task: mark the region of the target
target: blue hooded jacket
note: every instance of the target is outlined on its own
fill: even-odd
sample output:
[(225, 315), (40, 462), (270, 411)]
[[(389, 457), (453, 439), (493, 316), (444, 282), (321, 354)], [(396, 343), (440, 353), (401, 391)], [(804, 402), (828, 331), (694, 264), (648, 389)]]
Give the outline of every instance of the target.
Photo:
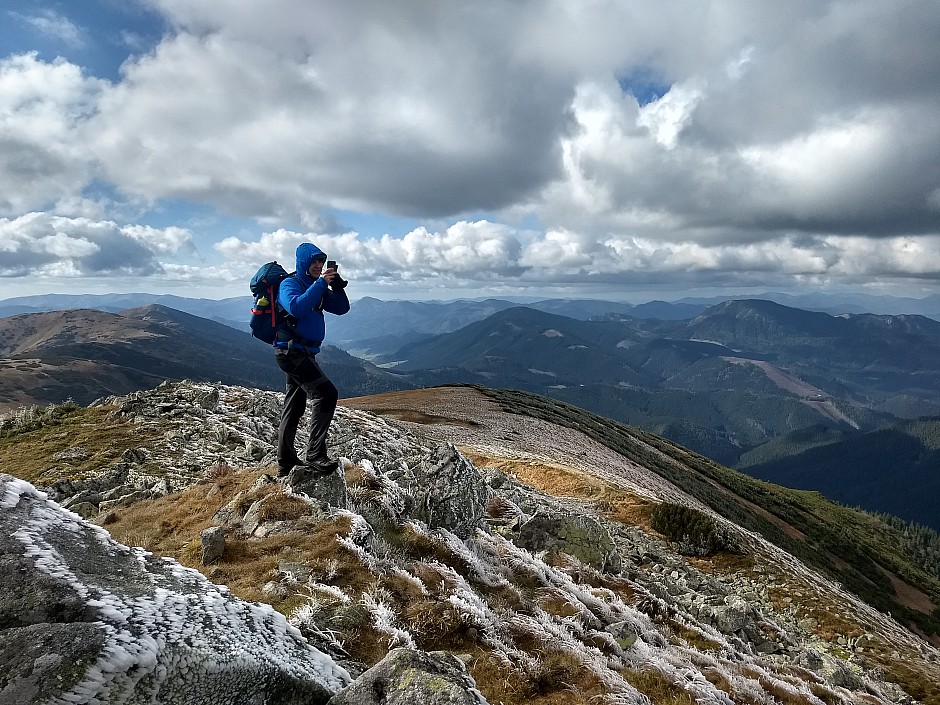
[[(278, 303), (296, 320), (295, 327), (296, 333), (310, 343), (305, 345), (295, 341), (291, 347), (304, 349), (313, 354), (318, 353), (325, 334), (324, 310), (337, 315), (342, 315), (348, 312), (350, 307), (349, 301), (344, 289), (331, 290), (326, 281), (321, 277), (314, 280), (307, 272), (315, 257), (325, 257), (324, 253), (312, 243), (303, 243), (296, 248), (296, 272), (294, 276), (284, 279), (279, 288)], [(278, 340), (273, 345), (277, 348), (288, 348), (288, 342)]]

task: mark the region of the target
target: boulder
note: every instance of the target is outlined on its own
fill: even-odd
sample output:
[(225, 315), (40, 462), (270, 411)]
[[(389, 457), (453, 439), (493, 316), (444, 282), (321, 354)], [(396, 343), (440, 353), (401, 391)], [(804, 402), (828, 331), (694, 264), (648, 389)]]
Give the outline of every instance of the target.
[(321, 705), (350, 682), (349, 674), (324, 653), (310, 645), (284, 617), (266, 605), (245, 602), (179, 563), (115, 543), (105, 531), (57, 505), (27, 482), (0, 473), (0, 703), (61, 702), (112, 705), (198, 702), (205, 705), (260, 703)]
[(611, 572), (619, 571), (621, 564), (621, 558), (615, 550), (615, 544), (608, 531), (596, 520), (588, 516), (560, 511), (542, 511), (521, 524), (514, 542), (532, 552), (548, 551), (566, 553), (599, 570)]
[(408, 648), (399, 648), (391, 650), (384, 659), (361, 675), (354, 683), (330, 699), (328, 705), (489, 705), (487, 701), (477, 689), (474, 679), (469, 675), (463, 662), (450, 653), (439, 651), (430, 653)]
[(200, 535), (201, 547), (201, 557), (203, 565), (209, 565), (223, 557), (225, 549), (225, 538), (223, 527), (213, 526), (202, 531)]
[(340, 467), (335, 471), (325, 475), (318, 473), (309, 466), (303, 465), (298, 465), (293, 468), (287, 477), (286, 484), (295, 493), (305, 494), (319, 505), (324, 510), (330, 507), (345, 509), (348, 503), (345, 475), (340, 462)]
[(440, 444), (407, 471), (389, 474), (398, 484), (406, 488), (414, 498), (414, 504), (410, 511), (412, 518), (422, 521), (430, 528), (445, 528), (462, 539), (469, 538), (484, 516), (489, 493), (485, 480), (475, 466), (450, 444)]

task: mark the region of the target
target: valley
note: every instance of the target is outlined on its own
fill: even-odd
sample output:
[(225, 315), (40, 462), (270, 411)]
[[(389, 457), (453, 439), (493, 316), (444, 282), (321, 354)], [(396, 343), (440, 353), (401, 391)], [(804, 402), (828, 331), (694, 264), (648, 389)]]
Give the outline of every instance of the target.
[[(922, 490), (936, 483), (936, 417), (940, 412), (940, 323), (917, 315), (838, 314), (796, 309), (766, 300), (730, 300), (699, 308), (692, 318), (639, 318), (630, 314), (640, 307), (576, 300), (537, 302), (538, 308), (496, 300), (443, 303), (383, 302), (374, 299), (355, 302), (349, 315), (329, 320), (328, 337), (370, 359), (353, 356), (334, 346), (325, 346), (320, 358), (344, 397), (459, 383), (538, 393), (664, 437), (724, 464), (794, 488), (822, 491), (831, 498), (940, 529), (940, 510), (924, 499)], [(156, 305), (113, 313), (90, 310), (30, 314), (1, 318), (0, 411), (72, 399), (85, 404), (103, 395), (147, 388), (165, 379), (217, 380), (279, 390), (283, 381), (266, 346), (229, 326)], [(661, 302), (644, 310), (668, 316), (671, 304)], [(674, 309), (688, 314), (688, 303)]]

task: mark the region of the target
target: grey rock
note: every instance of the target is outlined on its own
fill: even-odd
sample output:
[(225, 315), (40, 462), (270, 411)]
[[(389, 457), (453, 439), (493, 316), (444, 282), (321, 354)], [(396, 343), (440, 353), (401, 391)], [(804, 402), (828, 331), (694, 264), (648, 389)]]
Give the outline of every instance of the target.
[(581, 561), (601, 570), (619, 571), (621, 564), (620, 556), (615, 550), (615, 545), (608, 531), (597, 521), (585, 515), (558, 511), (537, 514), (522, 524), (514, 541), (519, 545), (533, 552), (544, 551), (556, 551), (573, 555)]
[(485, 481), (473, 464), (449, 444), (441, 444), (435, 448), (409, 471), (398, 478), (398, 483), (410, 491), (415, 500), (411, 513), (413, 518), (423, 521), (431, 528), (445, 528), (464, 540), (468, 538), (480, 523), (485, 513), (489, 492)]
[(348, 503), (347, 490), (344, 473), (342, 467), (337, 470), (326, 475), (319, 474), (307, 465), (298, 465), (293, 468), (287, 477), (286, 484), (293, 492), (305, 494), (322, 508), (331, 507), (345, 509)]
[(151, 498), (151, 493), (146, 490), (137, 490), (139, 491), (130, 492), (114, 499), (101, 501), (99, 505), (99, 511), (104, 512), (117, 508), (129, 506), (141, 500)]
[(197, 393), (195, 401), (198, 406), (208, 411), (215, 411), (219, 408), (220, 395), (217, 387), (212, 387), (214, 388)]
[(72, 447), (54, 454), (51, 460), (58, 461), (83, 460), (88, 458), (88, 453), (84, 448), (78, 447)]
[(96, 662), (106, 643), (107, 633), (103, 626), (87, 622), (76, 622), (68, 624), (46, 623), (4, 629), (0, 630), (0, 662), (3, 672), (0, 683), (0, 705), (20, 705), (51, 702), (54, 698), (79, 686), (88, 668)]
[(139, 464), (147, 462), (150, 458), (150, 453), (144, 448), (133, 448), (125, 451), (122, 455), (122, 460), (127, 463), (132, 464)]
[(208, 565), (222, 558), (225, 550), (225, 537), (223, 527), (214, 526), (203, 530), (200, 535), (201, 547), (201, 557), (203, 565)]
[(2, 659), (0, 703), (59, 702), (110, 705), (140, 705), (158, 702), (171, 705), (196, 702), (208, 705), (263, 703), (321, 705), (351, 681), (348, 673), (308, 643), (271, 607), (242, 601), (176, 562), (118, 544), (100, 527), (86, 523), (37, 492), (29, 483), (0, 473), (0, 655)]
[(303, 583), (307, 582), (313, 572), (312, 568), (306, 564), (290, 561), (280, 561), (278, 564), (278, 572), (288, 577), (292, 582)]
[(89, 502), (77, 502), (69, 507), (69, 509), (85, 519), (90, 519), (96, 516), (99, 512), (98, 507)]
[(476, 688), (476, 684), (461, 660), (447, 652), (425, 652), (404, 648), (397, 648), (389, 652), (387, 656), (357, 679), (354, 683), (330, 699), (328, 705), (488, 705), (488, 702)]

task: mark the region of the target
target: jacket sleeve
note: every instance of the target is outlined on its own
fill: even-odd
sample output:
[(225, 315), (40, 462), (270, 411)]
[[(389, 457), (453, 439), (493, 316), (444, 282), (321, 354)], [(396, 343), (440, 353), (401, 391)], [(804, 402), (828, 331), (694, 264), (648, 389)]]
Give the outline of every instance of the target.
[(324, 301), (324, 310), (335, 315), (342, 315), (346, 313), (350, 310), (350, 303), (344, 288), (336, 290), (329, 290)]
[(307, 316), (319, 308), (321, 301), (328, 292), (328, 287), (325, 280), (319, 278), (305, 291), (300, 291), (300, 285), (293, 280), (289, 279), (283, 282), (280, 289), (278, 298), (281, 305), (292, 316), (299, 319)]

